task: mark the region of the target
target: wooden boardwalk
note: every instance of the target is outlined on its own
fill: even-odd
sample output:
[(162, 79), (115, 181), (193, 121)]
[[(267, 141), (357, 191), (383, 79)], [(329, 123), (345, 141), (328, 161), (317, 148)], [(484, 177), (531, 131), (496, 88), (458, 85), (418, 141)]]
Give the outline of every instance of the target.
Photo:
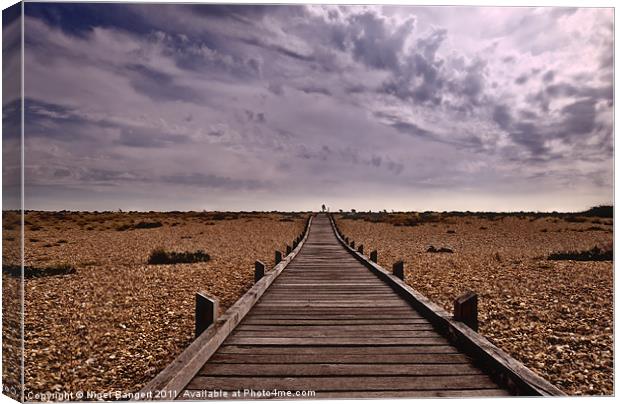
[[(249, 309), (241, 321), (225, 335), (204, 361), (185, 377), (173, 395), (177, 399), (203, 400), (210, 398), (213, 391), (225, 390), (228, 398), (274, 398), (273, 391), (292, 391), (291, 395), (279, 398), (351, 398), (505, 396), (515, 392), (512, 373), (521, 371), (509, 369), (507, 378), (478, 365), (487, 361), (468, 355), (477, 350), (464, 350), (451, 342), (428, 317), (417, 310), (391, 286), (361, 262), (359, 257), (341, 243), (326, 215), (316, 215), (302, 246), (273, 282)], [(295, 396), (295, 391), (314, 391), (313, 395)], [(147, 390), (163, 386), (166, 382), (152, 384)], [(550, 394), (558, 393), (546, 385)], [(242, 396), (233, 396), (239, 390)], [(545, 384), (534, 377), (536, 383)]]
[(327, 216), (319, 215), (315, 219), (304, 247), (217, 351), (187, 386), (186, 390), (315, 390), (318, 397), (471, 396), (498, 396), (509, 394), (472, 364), (472, 360), (457, 351), (446, 339), (433, 330), (433, 326), (387, 285), (349, 254), (337, 240)]

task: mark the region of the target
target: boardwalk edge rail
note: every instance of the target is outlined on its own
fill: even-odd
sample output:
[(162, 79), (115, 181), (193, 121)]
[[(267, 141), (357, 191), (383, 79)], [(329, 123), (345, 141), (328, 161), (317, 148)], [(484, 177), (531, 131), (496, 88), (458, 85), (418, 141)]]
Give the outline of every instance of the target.
[(306, 222), (303, 237), (295, 249), (262, 278), (257, 282), (232, 306), (198, 337), (178, 356), (163, 370), (137, 393), (133, 401), (150, 400), (173, 400), (179, 396), (184, 388), (236, 327), (275, 280), (301, 250), (308, 236), (313, 217), (312, 213)]
[(464, 324), (454, 320), (452, 316), (441, 307), (434, 303), (401, 280), (348, 245), (344, 240), (332, 215), (329, 215), (332, 228), (338, 240), (348, 252), (390, 286), (435, 326), (439, 332), (447, 336), (449, 340), (474, 358), (478, 364), (500, 383), (516, 394), (530, 396), (565, 396), (565, 393), (512, 357), (507, 353), (494, 345), (484, 337)]

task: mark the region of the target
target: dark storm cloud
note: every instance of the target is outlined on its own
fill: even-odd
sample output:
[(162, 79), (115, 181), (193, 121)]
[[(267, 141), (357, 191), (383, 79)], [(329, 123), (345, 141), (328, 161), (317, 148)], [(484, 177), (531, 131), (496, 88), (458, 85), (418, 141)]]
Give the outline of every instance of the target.
[[(404, 64), (396, 66), (393, 77), (383, 84), (382, 91), (395, 96), (404, 100), (411, 100), (423, 103), (439, 104), (442, 100), (442, 92), (446, 81), (442, 74), (443, 61), (436, 59), (436, 53), (447, 36), (447, 31), (443, 29), (435, 29), (426, 37), (418, 39), (414, 52), (405, 56)], [(454, 83), (455, 88), (459, 85)], [(416, 82), (420, 84), (412, 84)]]
[(394, 70), (398, 68), (398, 55), (402, 50), (406, 37), (414, 27), (415, 19), (408, 19), (403, 23), (392, 33), (387, 21), (373, 13), (367, 12), (362, 14), (352, 16), (349, 20), (349, 38), (352, 43), (352, 49), (354, 57), (358, 60), (373, 68)]

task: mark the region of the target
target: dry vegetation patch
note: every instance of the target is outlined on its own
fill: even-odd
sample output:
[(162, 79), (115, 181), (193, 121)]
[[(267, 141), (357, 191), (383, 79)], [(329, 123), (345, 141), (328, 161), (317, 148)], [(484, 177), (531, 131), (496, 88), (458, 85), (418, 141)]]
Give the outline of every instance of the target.
[[(281, 250), (303, 231), (305, 214), (202, 212), (198, 213), (46, 212), (29, 212), (26, 216), (26, 266), (33, 268), (58, 268), (66, 265), (76, 269), (73, 273), (26, 278), (25, 355), (26, 389), (33, 392), (54, 391), (136, 391), (170, 363), (192, 340), (194, 327), (194, 295), (200, 289), (218, 298), (222, 313), (253, 285), (253, 262), (258, 259), (273, 266), (275, 249)], [(160, 247), (170, 261), (191, 261), (187, 263), (148, 264), (149, 255)], [(3, 271), (4, 297), (18, 290), (20, 280)], [(2, 250), (5, 265), (16, 265), (18, 257), (17, 243)], [(18, 340), (10, 332), (19, 321), (15, 318), (4, 319), (5, 339)], [(8, 230), (2, 237), (16, 237)], [(3, 362), (6, 374), (8, 362)]]
[[(402, 259), (405, 263), (407, 283), (451, 312), (454, 298), (470, 289), (479, 294), (480, 333), (569, 394), (613, 394), (613, 261), (548, 260), (551, 254), (565, 252), (599, 253), (613, 241), (613, 224), (610, 218), (591, 215), (465, 214), (424, 213), (336, 215), (340, 228), (350, 239), (364, 244), (366, 250), (378, 249), (379, 265), (389, 269), (395, 261)], [(437, 254), (437, 245), (454, 252)]]

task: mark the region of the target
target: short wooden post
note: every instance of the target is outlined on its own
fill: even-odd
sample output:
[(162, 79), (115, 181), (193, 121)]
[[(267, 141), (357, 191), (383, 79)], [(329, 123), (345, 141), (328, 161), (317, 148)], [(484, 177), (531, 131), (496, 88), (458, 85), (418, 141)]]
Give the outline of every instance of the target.
[(469, 291), (455, 299), (454, 304), (454, 319), (464, 323), (475, 331), (478, 331), (478, 298), (477, 294), (471, 291)]
[(357, 249), (357, 251), (361, 254), (365, 253), (364, 252), (364, 248), (363, 244), (360, 244)]
[(276, 250), (275, 253), (275, 265), (279, 264), (282, 260), (282, 253), (278, 250)]
[(255, 283), (259, 281), (265, 274), (265, 269), (266, 267), (264, 263), (258, 260), (256, 261), (255, 262), (255, 269), (254, 273)]
[(351, 241), (350, 243), (350, 247), (353, 249), (355, 249), (355, 241)]
[(348, 246), (349, 242), (349, 241), (348, 237), (345, 236), (344, 239), (345, 242)]
[(286, 245), (286, 255), (289, 255), (292, 251), (292, 249), (290, 245)]
[(404, 280), (404, 264), (402, 260), (400, 260), (393, 264), (393, 273), (394, 275), (402, 280)]
[(196, 292), (195, 313), (195, 336), (196, 338), (202, 334), (208, 327), (214, 323), (217, 317), (218, 305), (218, 300), (209, 296), (204, 292)]
[(377, 257), (378, 255), (377, 250), (374, 250), (370, 252), (370, 259), (372, 262), (377, 263), (378, 257)]

